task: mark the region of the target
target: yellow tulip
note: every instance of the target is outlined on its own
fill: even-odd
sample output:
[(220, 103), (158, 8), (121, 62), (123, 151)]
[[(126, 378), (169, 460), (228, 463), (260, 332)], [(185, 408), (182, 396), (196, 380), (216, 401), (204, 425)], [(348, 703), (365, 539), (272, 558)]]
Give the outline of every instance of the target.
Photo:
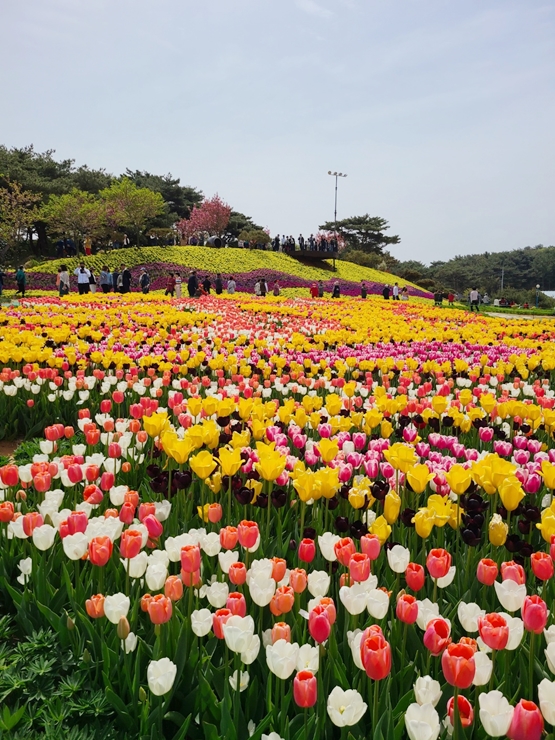
[(480, 396), (480, 404), (483, 409), (489, 414), (492, 412), (497, 402), (497, 400), (495, 396), (491, 394), (487, 393)]
[(207, 416), (211, 416), (215, 414), (218, 409), (219, 404), (219, 400), (211, 396), (206, 396), (202, 401), (202, 407)]
[(430, 535), (433, 529), (435, 521), (435, 515), (433, 511), (427, 508), (423, 508), (418, 510), (412, 520), (415, 526), (418, 536), (424, 539)]
[(214, 494), (220, 493), (222, 486), (222, 476), (220, 472), (216, 470), (212, 476), (207, 478), (205, 482), (206, 482), (207, 486), (211, 489)]
[(406, 476), (408, 482), (415, 493), (419, 494), (423, 493), (430, 481), (434, 478), (434, 474), (430, 472), (430, 470), (426, 464), (418, 464), (408, 470)]
[(471, 392), (470, 389), (466, 388), (460, 392), (459, 399), (460, 403), (465, 407), (471, 402), (473, 397)]
[(236, 448), (232, 451), (225, 447), (219, 448), (219, 458), (221, 469), (224, 476), (232, 476), (236, 474), (243, 462), (241, 456), (241, 452), (239, 448)]
[(261, 440), (264, 438), (266, 431), (266, 425), (264, 422), (257, 419), (253, 419), (252, 424), (251, 431), (252, 429), (252, 434), (255, 440)]
[(320, 496), (330, 500), (336, 494), (340, 487), (339, 476), (339, 469), (329, 468), (320, 468), (315, 474), (315, 489), (319, 492), (318, 499)]
[(445, 472), (445, 478), (454, 494), (460, 495), (464, 494), (469, 487), (472, 481), (472, 478), (470, 470), (466, 469), (461, 465), (456, 464), (452, 466), (449, 472)]
[(209, 510), (210, 504), (206, 503), (203, 508), (203, 506), (197, 506), (197, 512), (199, 517), (206, 523), (209, 521)]
[(216, 466), (216, 461), (210, 452), (205, 450), (200, 452), (190, 459), (189, 464), (194, 473), (200, 478), (204, 480), (213, 472)]
[(261, 481), (257, 481), (253, 479), (249, 479), (246, 483), (246, 487), (254, 491), (254, 496), (251, 502), (251, 504), (255, 503), (258, 497), (262, 491), (263, 485)]
[(542, 521), (535, 526), (540, 530), (543, 540), (549, 543), (551, 542), (551, 538), (555, 533), (555, 513), (550, 506), (542, 511), (541, 520)]
[(432, 398), (432, 405), (433, 409), (436, 413), (440, 415), (446, 410), (448, 403), (446, 397), (439, 395), (437, 395)]
[(255, 464), (255, 468), (264, 480), (273, 481), (281, 475), (285, 468), (287, 461), (286, 457), (275, 451), (272, 451), (260, 456), (259, 462)]
[(442, 496), (438, 494), (433, 494), (428, 497), (427, 503), (427, 507), (434, 515), (434, 524), (439, 527), (443, 527), (448, 523), (452, 513), (453, 505), (450, 499), (447, 497)]
[(182, 440), (176, 439), (171, 442), (168, 453), (178, 464), (184, 464), (188, 459), (190, 454), (194, 449), (189, 440), (186, 438)]
[(301, 501), (306, 502), (314, 498), (313, 488), (314, 490), (314, 474), (311, 470), (300, 473), (294, 480), (293, 485), (298, 494)]
[(383, 414), (379, 410), (372, 408), (367, 411), (364, 416), (365, 422), (371, 430), (372, 429), (378, 426), (382, 422), (383, 418)]
[(499, 494), (504, 507), (509, 511), (514, 511), (518, 506), (525, 495), (520, 482), (515, 476), (509, 476), (498, 487)]
[(388, 439), (392, 435), (393, 431), (393, 427), (390, 421), (385, 419), (381, 422), (380, 429), (380, 434), (382, 438)]
[(191, 416), (196, 418), (200, 413), (202, 406), (202, 399), (199, 397), (188, 398), (187, 405), (187, 409)]
[(328, 412), (330, 416), (334, 416), (338, 415), (342, 408), (342, 400), (336, 393), (332, 393), (327, 396), (325, 405)]
[(250, 430), (246, 429), (241, 432), (233, 432), (232, 438), (229, 444), (235, 449), (241, 449), (245, 447), (249, 446), (251, 439), (251, 435)]
[(497, 490), (492, 480), (492, 470), (487, 458), (485, 458), (480, 461), (473, 463), (471, 470), (472, 477), (476, 484), (482, 488), (488, 495), (493, 495)]
[(156, 437), (160, 436), (161, 432), (169, 426), (168, 415), (167, 413), (156, 413), (149, 417), (145, 415), (142, 420), (144, 429), (150, 437)]
[(245, 421), (250, 417), (254, 404), (253, 400), (251, 399), (240, 398), (238, 406), (238, 412), (242, 420)]
[(495, 546), (501, 546), (505, 544), (508, 532), (508, 526), (498, 514), (494, 514), (490, 521), (488, 529), (489, 542)]
[(492, 468), (492, 480), (497, 489), (507, 477), (514, 476), (517, 466), (502, 458), (496, 455), (491, 455), (492, 461), (491, 470)]
[(544, 460), (541, 465), (541, 474), (544, 480), (544, 483), (546, 487), (552, 490), (555, 489), (555, 465), (548, 461)]
[(396, 443), (384, 451), (384, 456), (389, 463), (393, 466), (393, 468), (407, 474), (409, 469), (415, 465), (417, 461), (417, 457), (413, 448), (401, 443)]
[(399, 516), (401, 505), (401, 498), (392, 488), (386, 496), (384, 502), (384, 516), (389, 525), (396, 522)]
[(370, 527), (369, 530), (370, 534), (375, 534), (378, 538), (382, 546), (386, 542), (392, 531), (390, 526), (387, 522), (383, 515), (376, 518), (376, 519)]
[(365, 504), (367, 500), (366, 496), (363, 490), (358, 488), (354, 487), (350, 489), (348, 496), (348, 500), (351, 506), (355, 509), (361, 509)]
[(332, 461), (339, 453), (339, 449), (337, 441), (324, 438), (318, 442), (318, 449), (320, 453), (321, 458), (323, 462), (328, 463)]
[(312, 412), (309, 417), (310, 424), (312, 428), (312, 429), (316, 429), (321, 422), (321, 415), (320, 413), (316, 411), (317, 412)]
[(194, 449), (199, 449), (203, 446), (204, 442), (204, 435), (203, 430), (201, 425), (194, 425), (188, 429), (186, 433), (186, 437), (190, 442)]
[(203, 423), (202, 427), (203, 443), (211, 449), (217, 448), (219, 444), (220, 429), (214, 420), (208, 420)]

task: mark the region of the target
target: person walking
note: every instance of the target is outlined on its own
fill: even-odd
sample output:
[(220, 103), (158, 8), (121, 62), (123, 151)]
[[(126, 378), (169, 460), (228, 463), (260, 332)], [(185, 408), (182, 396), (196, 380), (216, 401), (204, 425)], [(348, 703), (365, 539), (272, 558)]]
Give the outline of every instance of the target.
[(78, 287), (78, 291), (80, 295), (89, 293), (90, 289), (90, 282), (89, 282), (91, 273), (86, 267), (84, 262), (81, 262), (79, 267), (75, 269), (74, 273), (77, 277)]
[(332, 298), (339, 298), (340, 296), (340, 289), (339, 282), (337, 281), (336, 280), (333, 287)]
[(114, 269), (111, 276), (112, 278), (112, 288), (114, 292), (119, 292), (119, 284), (120, 274), (117, 268), (114, 268)]
[(92, 270), (90, 270), (89, 284), (89, 288), (91, 293), (96, 293), (97, 285), (96, 279)]
[(190, 297), (195, 297), (198, 286), (198, 281), (196, 271), (192, 271), (189, 277), (187, 285), (187, 289)]
[(207, 274), (205, 278), (203, 281), (202, 285), (203, 289), (207, 295), (209, 295), (211, 290), (212, 285), (208, 275)]
[(63, 296), (68, 294), (70, 290), (70, 278), (68, 270), (66, 265), (62, 265), (58, 274), (57, 285), (58, 285), (59, 297), (63, 297)]
[(312, 283), (312, 284), (310, 288), (310, 294), (313, 299), (318, 297), (319, 293), (319, 289), (316, 283)]
[(382, 291), (382, 295), (385, 300), (389, 300), (390, 296), (390, 288), (388, 284), (386, 284), (383, 289)]
[(479, 312), (480, 295), (476, 287), (474, 287), (469, 294), (470, 308), (471, 312), (475, 310)]
[(99, 276), (99, 282), (102, 292), (106, 293), (110, 292), (112, 285), (112, 276), (107, 266), (103, 266)]
[(25, 294), (26, 284), (26, 275), (23, 266), (19, 266), (16, 272), (15, 277), (17, 287), (16, 296), (19, 292), (23, 298)]
[(318, 282), (318, 296), (319, 298), (323, 298), (324, 296), (324, 289), (323, 282), (324, 281), (320, 280)]
[(227, 283), (227, 293), (231, 295), (235, 293), (236, 289), (236, 282), (232, 276), (231, 275)]
[(393, 296), (392, 296), (394, 301), (398, 301), (399, 299), (399, 287), (397, 282), (395, 282), (393, 288)]
[(90, 237), (91, 236), (86, 236), (84, 240), (84, 251), (86, 256), (90, 256), (92, 252), (92, 241)]
[(150, 277), (148, 273), (144, 267), (141, 270), (141, 274), (139, 280), (139, 285), (143, 294), (149, 293), (150, 285)]
[(180, 275), (180, 273), (176, 273), (175, 276), (175, 290), (176, 298), (181, 299), (182, 295), (182, 279)]
[(361, 283), (361, 297), (362, 299), (366, 299), (367, 295), (367, 288), (364, 280)]
[(254, 292), (256, 296), (260, 297), (261, 293), (260, 280), (257, 280), (255, 283), (254, 288)]
[(273, 287), (273, 295), (277, 297), (278, 296), (280, 295), (280, 286), (278, 281), (276, 280)]
[(122, 280), (122, 293), (130, 293), (131, 279), (132, 277), (129, 268), (122, 265), (122, 272), (121, 276)]
[(260, 293), (261, 297), (265, 297), (267, 295), (268, 291), (268, 286), (266, 281), (263, 277), (260, 281)]
[(168, 296), (168, 295), (173, 298), (175, 290), (175, 279), (174, 275), (171, 271), (169, 274), (165, 295)]
[(217, 274), (215, 282), (215, 291), (217, 295), (221, 295), (223, 291), (223, 285), (222, 278), (220, 273), (217, 273)]

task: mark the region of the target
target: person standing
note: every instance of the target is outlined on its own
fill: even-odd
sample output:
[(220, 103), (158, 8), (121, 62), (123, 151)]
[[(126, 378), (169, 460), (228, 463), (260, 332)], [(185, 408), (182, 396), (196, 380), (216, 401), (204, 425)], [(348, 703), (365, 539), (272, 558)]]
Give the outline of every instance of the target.
[(90, 237), (91, 236), (86, 236), (84, 240), (84, 251), (86, 256), (90, 256), (92, 252), (92, 241)]
[(187, 287), (190, 298), (195, 297), (198, 286), (198, 281), (196, 271), (193, 271), (189, 277)]
[(273, 295), (277, 297), (278, 296), (280, 295), (280, 286), (278, 281), (276, 280), (273, 287)]
[(386, 284), (383, 289), (382, 291), (382, 295), (385, 300), (389, 300), (390, 296), (390, 288), (388, 284)]
[(111, 276), (112, 280), (112, 288), (114, 292), (119, 292), (119, 288), (120, 286), (119, 282), (120, 278), (120, 274), (117, 268), (114, 268), (114, 269)]
[(26, 284), (26, 275), (23, 266), (19, 266), (16, 272), (15, 277), (17, 287), (16, 296), (19, 292), (23, 298), (25, 294)]
[(340, 289), (339, 282), (337, 281), (336, 280), (333, 287), (332, 298), (339, 298), (340, 296)]
[(68, 294), (70, 290), (70, 278), (68, 270), (66, 265), (62, 265), (60, 269), (59, 276), (59, 281), (58, 285), (59, 295), (61, 297)]
[(399, 289), (398, 284), (396, 281), (393, 287), (393, 299), (394, 301), (398, 301), (399, 299)]
[(324, 288), (322, 280), (319, 280), (318, 283), (318, 296), (319, 298), (323, 298), (324, 296)]
[(479, 312), (480, 295), (477, 289), (473, 288), (470, 292), (469, 296), (470, 304), (470, 308), (471, 312), (475, 310)]
[(6, 275), (2, 269), (0, 267), (0, 295), (1, 297), (3, 292), (4, 286), (4, 280), (6, 276)]
[(207, 274), (202, 284), (203, 289), (207, 295), (209, 295), (211, 290), (212, 285), (208, 275)]
[(103, 266), (99, 276), (99, 283), (102, 291), (105, 293), (109, 293), (112, 285), (112, 277), (107, 266)]
[(182, 295), (182, 279), (180, 275), (180, 273), (176, 273), (175, 276), (175, 290), (176, 298), (181, 299)]
[(265, 297), (267, 295), (268, 291), (268, 286), (266, 281), (263, 277), (260, 281), (260, 293), (261, 297)]
[(148, 273), (144, 267), (141, 270), (141, 274), (139, 279), (139, 283), (142, 293), (145, 294), (149, 293), (150, 283), (150, 277)]
[(235, 293), (236, 289), (236, 282), (232, 276), (231, 275), (227, 283), (227, 293), (231, 295)]
[(261, 293), (260, 280), (258, 280), (255, 282), (254, 289), (254, 294), (259, 297), (260, 297)]
[(166, 291), (165, 290), (165, 295), (168, 296), (174, 297), (175, 287), (175, 279), (174, 275), (171, 271), (169, 274)]
[(310, 288), (310, 294), (313, 299), (318, 297), (319, 295), (319, 289), (315, 282), (313, 283)]
[(126, 267), (122, 265), (122, 272), (121, 276), (122, 280), (122, 293), (130, 293), (131, 280), (132, 276), (130, 270)]
[(91, 293), (96, 293), (97, 285), (96, 279), (94, 275), (93, 270), (90, 270), (89, 284), (89, 288)]
[(367, 289), (365, 281), (362, 281), (361, 284), (361, 297), (362, 299), (366, 299), (367, 295)]
[(89, 293), (90, 288), (90, 284), (89, 282), (91, 273), (85, 266), (85, 262), (81, 262), (79, 267), (73, 272), (77, 277), (78, 287), (78, 291), (80, 295)]
[(217, 274), (215, 282), (215, 291), (217, 295), (221, 295), (223, 291), (223, 285), (222, 278), (220, 273), (217, 273)]

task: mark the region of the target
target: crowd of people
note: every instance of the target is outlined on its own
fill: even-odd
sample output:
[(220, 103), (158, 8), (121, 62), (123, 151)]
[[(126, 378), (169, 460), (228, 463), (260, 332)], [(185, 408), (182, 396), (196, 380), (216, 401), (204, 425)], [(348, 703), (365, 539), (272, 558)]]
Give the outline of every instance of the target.
[(312, 233), (306, 240), (301, 233), (297, 240), (292, 236), (278, 235), (273, 238), (271, 243), (273, 251), (288, 253), (296, 251), (298, 245), (299, 251), (320, 252), (329, 252), (336, 253), (338, 250), (338, 244), (337, 239), (333, 236), (328, 238), (324, 235), (318, 235), (315, 237)]

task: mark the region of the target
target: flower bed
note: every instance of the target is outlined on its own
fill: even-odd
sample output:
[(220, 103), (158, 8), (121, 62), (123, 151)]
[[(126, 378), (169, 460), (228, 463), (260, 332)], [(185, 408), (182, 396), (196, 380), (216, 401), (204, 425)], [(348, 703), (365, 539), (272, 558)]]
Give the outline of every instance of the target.
[[(59, 686), (80, 685), (102, 697), (101, 715), (124, 737), (265, 739), (362, 738), (512, 737), (538, 740), (555, 721), (555, 627), (553, 621), (555, 534), (555, 409), (553, 331), (550, 322), (489, 319), (419, 304), (386, 304), (383, 300), (331, 301), (233, 298), (167, 302), (153, 295), (29, 300), (1, 312), (0, 417), (5, 436), (24, 430), (37, 436), (0, 467), (1, 592), (29, 649), (36, 650), (37, 630), (49, 629), (44, 658), (59, 645), (73, 668)], [(33, 703), (0, 676), (7, 703), (3, 719), (23, 735), (45, 726)], [(62, 717), (59, 731), (70, 731)]]

